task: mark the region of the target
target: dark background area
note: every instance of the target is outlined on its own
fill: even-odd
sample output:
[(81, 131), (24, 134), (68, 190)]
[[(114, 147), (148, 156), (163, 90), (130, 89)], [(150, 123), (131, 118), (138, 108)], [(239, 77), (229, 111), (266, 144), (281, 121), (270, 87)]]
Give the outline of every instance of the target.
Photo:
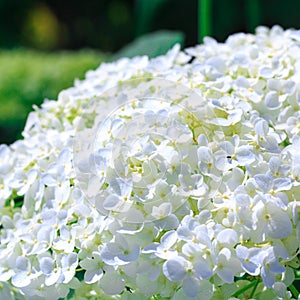
[[(197, 43), (197, 14), (198, 0), (148, 0), (144, 1), (136, 0), (95, 0), (81, 1), (75, 0), (71, 1), (43, 0), (0, 0), (0, 48), (25, 47), (47, 50), (94, 48), (107, 52), (114, 52), (140, 35), (153, 31), (161, 29), (179, 30), (185, 33), (185, 45), (190, 46)], [(217, 40), (222, 41), (231, 33), (243, 31), (253, 32), (255, 24), (251, 21), (251, 3), (258, 3), (257, 15), (252, 17), (257, 23), (269, 26), (279, 24), (285, 28), (290, 27), (299, 27), (299, 16), (300, 2), (293, 0), (280, 1), (276, 0), (212, 0), (212, 34)], [(143, 12), (140, 3), (148, 1), (154, 3), (149, 10)]]
[[(176, 37), (170, 35), (167, 46), (179, 41), (183, 47), (192, 46), (200, 42), (199, 33), (199, 21), (205, 12), (199, 10), (200, 0), (89, 0), (85, 1), (73, 0), (58, 1), (54, 0), (0, 0), (0, 143), (10, 143), (19, 138), (28, 113), (32, 110), (32, 104), (40, 105), (45, 98), (56, 99), (59, 91), (72, 85), (75, 78), (84, 78), (85, 72), (89, 69), (95, 69), (102, 61), (115, 59), (121, 56), (131, 56), (141, 54), (146, 54), (153, 56), (166, 52), (166, 45), (154, 49), (158, 44), (167, 40), (164, 36), (155, 40), (151, 35), (146, 44), (132, 45), (129, 52), (126, 46), (139, 37), (143, 37), (148, 33), (164, 30), (176, 31)], [(254, 32), (256, 25), (263, 25), (270, 26), (278, 24), (285, 28), (300, 28), (299, 12), (300, 8), (300, 1), (258, 0), (203, 0), (211, 3), (211, 12), (208, 17), (211, 25), (208, 33), (219, 41), (224, 41), (231, 34), (238, 32)]]

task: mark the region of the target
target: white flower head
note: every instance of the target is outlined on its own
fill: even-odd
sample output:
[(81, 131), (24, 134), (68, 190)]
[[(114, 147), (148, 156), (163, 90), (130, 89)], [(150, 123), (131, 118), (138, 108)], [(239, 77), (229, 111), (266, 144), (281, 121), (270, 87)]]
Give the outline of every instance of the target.
[(175, 299), (211, 299), (244, 297), (288, 299), (295, 292), (291, 286), (299, 265), (297, 258), (300, 233), (299, 217), (300, 169), (300, 98), (299, 85), (300, 71), (299, 31), (274, 28), (259, 27), (255, 34), (234, 34), (222, 44), (211, 38), (205, 38), (203, 44), (181, 52), (177, 44), (166, 54), (153, 59), (146, 57), (124, 58), (112, 63), (104, 63), (97, 70), (88, 72), (84, 81), (76, 81), (75, 86), (60, 93), (57, 101), (46, 101), (29, 115), (23, 134), (23, 138), (10, 146), (0, 144), (0, 299), (60, 299), (72, 294), (79, 299), (111, 295), (116, 298), (133, 299), (162, 298)]

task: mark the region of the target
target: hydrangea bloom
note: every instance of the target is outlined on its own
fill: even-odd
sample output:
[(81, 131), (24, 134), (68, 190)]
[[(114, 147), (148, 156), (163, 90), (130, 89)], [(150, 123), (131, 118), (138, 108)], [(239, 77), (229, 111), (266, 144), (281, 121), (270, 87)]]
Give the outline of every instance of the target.
[(23, 134), (24, 138), (9, 146), (0, 145), (0, 210), (1, 214), (0, 247), (0, 299), (57, 299), (67, 297), (78, 299), (189, 299), (290, 299), (294, 296), (288, 289), (295, 277), (294, 270), (299, 268), (300, 212), (300, 31), (283, 29), (276, 26), (271, 29), (259, 26), (255, 34), (235, 34), (222, 43), (206, 37), (204, 44), (181, 52), (177, 45), (165, 55), (151, 60), (146, 57), (125, 58), (113, 63), (102, 64), (97, 70), (88, 72), (85, 80), (75, 83), (74, 87), (60, 93), (57, 101), (48, 101), (29, 115)]

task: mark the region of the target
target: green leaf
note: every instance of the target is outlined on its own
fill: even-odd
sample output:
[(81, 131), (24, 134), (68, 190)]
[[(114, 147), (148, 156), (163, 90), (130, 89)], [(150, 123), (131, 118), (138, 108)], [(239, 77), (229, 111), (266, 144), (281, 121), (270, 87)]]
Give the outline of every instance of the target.
[(132, 57), (140, 55), (147, 55), (152, 58), (160, 55), (164, 54), (177, 43), (183, 45), (184, 39), (184, 33), (177, 31), (171, 31), (163, 30), (161, 31), (153, 32), (138, 38), (134, 40), (134, 41), (123, 48), (114, 55), (112, 56), (111, 61), (123, 57)]

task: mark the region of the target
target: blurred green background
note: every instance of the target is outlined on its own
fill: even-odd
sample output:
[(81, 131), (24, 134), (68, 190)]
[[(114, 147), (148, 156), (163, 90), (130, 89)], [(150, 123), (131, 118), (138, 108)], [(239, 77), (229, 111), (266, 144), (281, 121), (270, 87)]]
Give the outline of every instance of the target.
[(95, 68), (103, 61), (115, 59), (122, 56), (132, 56), (145, 53), (152, 57), (164, 53), (173, 45), (178, 42), (184, 47), (194, 45), (202, 40), (203, 36), (210, 35), (221, 41), (234, 32), (254, 32), (254, 28), (260, 24), (270, 26), (278, 23), (285, 28), (300, 28), (299, 15), (300, 1), (258, 0), (95, 0), (84, 1), (26, 0), (0, 0), (0, 143), (10, 143), (19, 138), (27, 116), (34, 104), (40, 105), (45, 98), (56, 99), (58, 92), (73, 85), (75, 78), (83, 79), (86, 71)]

